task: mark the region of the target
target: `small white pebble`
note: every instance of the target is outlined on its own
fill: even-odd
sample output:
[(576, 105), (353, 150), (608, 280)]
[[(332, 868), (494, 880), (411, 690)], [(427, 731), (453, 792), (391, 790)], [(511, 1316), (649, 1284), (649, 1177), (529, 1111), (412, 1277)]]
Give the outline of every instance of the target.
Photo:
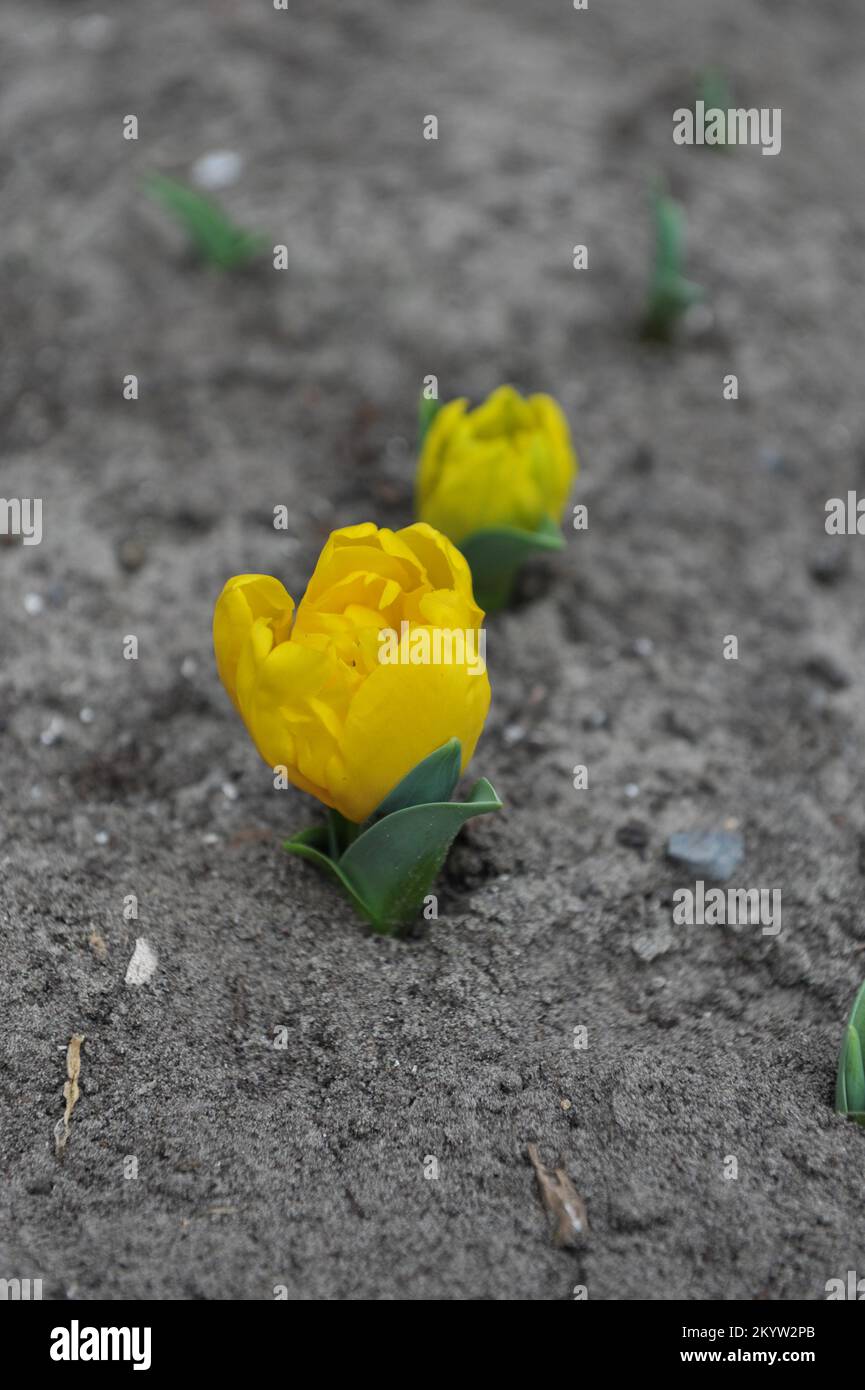
[(102, 846), (108, 844), (109, 840), (109, 833), (103, 830), (95, 832), (94, 839), (95, 843)]
[(79, 712), (79, 721), (84, 724), (88, 724), (93, 723), (95, 716), (93, 709), (89, 707), (83, 707)]
[(229, 186), (237, 180), (243, 167), (243, 159), (237, 152), (229, 150), (215, 150), (207, 153), (196, 160), (192, 166), (191, 174), (192, 180), (198, 187), (210, 190), (218, 190)]
[(156, 971), (158, 963), (158, 957), (145, 938), (137, 938), (134, 952), (127, 967), (125, 978), (126, 983), (132, 985), (142, 985), (148, 982)]
[(198, 667), (197, 663), (193, 657), (188, 656), (183, 659), (180, 670), (182, 676), (187, 679), (191, 679), (197, 673)]
[(654, 644), (651, 638), (645, 637), (638, 637), (633, 644), (633, 650), (637, 656), (645, 658), (651, 656), (654, 650)]
[(40, 741), (45, 746), (51, 746), (60, 740), (63, 734), (64, 728), (64, 720), (58, 716), (54, 716), (49, 722), (49, 724), (40, 734)]
[(505, 727), (503, 734), (504, 742), (510, 745), (518, 743), (525, 737), (526, 731), (524, 727), (517, 723), (513, 723)]
[(210, 832), (203, 835), (203, 843), (206, 845), (213, 845), (219, 843), (219, 838), (217, 834)]
[(33, 616), (37, 616), (43, 612), (44, 608), (44, 601), (41, 595), (34, 592), (30, 592), (25, 595), (23, 602), (24, 608), (28, 615)]
[(226, 782), (222, 784), (221, 789), (223, 794), (228, 800), (233, 801), (237, 800), (238, 792), (236, 786), (232, 783)]
[(625, 796), (631, 799), (636, 798), (640, 793), (640, 786), (634, 783), (629, 783), (624, 788), (624, 792)]

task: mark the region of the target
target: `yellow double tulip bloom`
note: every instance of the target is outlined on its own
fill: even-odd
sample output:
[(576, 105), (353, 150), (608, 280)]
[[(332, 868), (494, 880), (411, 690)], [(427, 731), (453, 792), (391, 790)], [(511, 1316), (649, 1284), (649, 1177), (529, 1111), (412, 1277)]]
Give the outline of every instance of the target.
[(396, 532), (366, 523), (335, 531), (325, 545), (298, 609), (281, 582), (268, 575), (240, 575), (228, 580), (215, 606), (213, 637), (219, 675), (261, 756), (272, 767), (285, 767), (290, 782), (360, 824), (419, 762), (454, 737), (460, 739), (464, 769), (481, 734), (491, 699), (487, 671), (472, 675), (467, 661), (430, 664), (381, 662), (379, 633), (423, 628), (479, 632), (484, 615), (474, 602), (470, 571), (460, 552), (431, 526), (419, 523)]
[(416, 510), (419, 517), (458, 544), (480, 530), (510, 527), (533, 533), (547, 517), (559, 524), (578, 468), (566, 418), (558, 405), (549, 395), (539, 394), (524, 398), (510, 386), (501, 386), (479, 407), (469, 411), (466, 398), (446, 403), (433, 418), (424, 440), (418, 473)]

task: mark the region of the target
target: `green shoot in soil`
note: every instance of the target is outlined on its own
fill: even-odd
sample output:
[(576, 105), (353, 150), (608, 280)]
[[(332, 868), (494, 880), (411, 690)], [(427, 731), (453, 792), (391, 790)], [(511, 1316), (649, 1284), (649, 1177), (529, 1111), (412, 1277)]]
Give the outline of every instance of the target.
[(682, 207), (663, 191), (656, 189), (653, 194), (653, 208), (655, 224), (655, 256), (643, 326), (643, 336), (664, 341), (671, 340), (677, 322), (686, 311), (703, 297), (703, 290), (683, 276), (685, 216)]
[(180, 182), (158, 174), (152, 174), (147, 181), (147, 190), (175, 219), (184, 229), (196, 251), (205, 262), (226, 270), (234, 269), (249, 263), (261, 252), (266, 244), (266, 238), (237, 227), (216, 204)]

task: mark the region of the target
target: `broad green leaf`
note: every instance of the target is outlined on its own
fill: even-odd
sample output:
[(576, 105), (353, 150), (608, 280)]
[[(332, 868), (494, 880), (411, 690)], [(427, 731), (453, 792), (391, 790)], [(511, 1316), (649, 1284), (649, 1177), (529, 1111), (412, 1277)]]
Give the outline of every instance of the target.
[(856, 1029), (861, 1041), (865, 1041), (865, 982), (863, 982), (854, 1000), (848, 1024)]
[(836, 1110), (862, 1122), (859, 1116), (865, 1109), (865, 1066), (863, 1060), (862, 1040), (865, 1035), (865, 982), (856, 995), (848, 1022), (839, 1058), (836, 1091)]
[(488, 528), (477, 531), (462, 541), (460, 547), (471, 568), (475, 599), (486, 612), (495, 612), (507, 603), (518, 569), (535, 552), (562, 550), (565, 542), (560, 529), (551, 518), (546, 517), (534, 533), (512, 527)]
[(845, 1048), (844, 1069), (844, 1086), (845, 1110), (849, 1112), (860, 1112), (865, 1110), (865, 1069), (863, 1065), (862, 1049), (858, 1033), (852, 1026), (848, 1025)]
[(458, 832), (470, 818), (500, 809), (501, 803), (487, 779), (480, 779), (472, 790), (467, 803), (431, 803), (406, 807), (376, 822), (355, 840), (340, 860), (339, 871), (351, 887), (356, 900), (364, 905), (362, 909), (378, 933), (391, 934), (407, 924), (420, 910)]
[(414, 805), (449, 801), (459, 779), (461, 764), (461, 742), (454, 737), (423, 760), (396, 785), (372, 815), (377, 819)]

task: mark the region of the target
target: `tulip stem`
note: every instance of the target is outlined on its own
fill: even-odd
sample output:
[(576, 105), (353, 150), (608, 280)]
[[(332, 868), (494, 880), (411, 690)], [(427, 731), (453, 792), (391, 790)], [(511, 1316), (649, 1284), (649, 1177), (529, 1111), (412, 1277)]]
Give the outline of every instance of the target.
[(354, 841), (361, 832), (361, 826), (344, 817), (337, 810), (329, 809), (326, 824), (330, 856), (337, 861), (345, 851)]

